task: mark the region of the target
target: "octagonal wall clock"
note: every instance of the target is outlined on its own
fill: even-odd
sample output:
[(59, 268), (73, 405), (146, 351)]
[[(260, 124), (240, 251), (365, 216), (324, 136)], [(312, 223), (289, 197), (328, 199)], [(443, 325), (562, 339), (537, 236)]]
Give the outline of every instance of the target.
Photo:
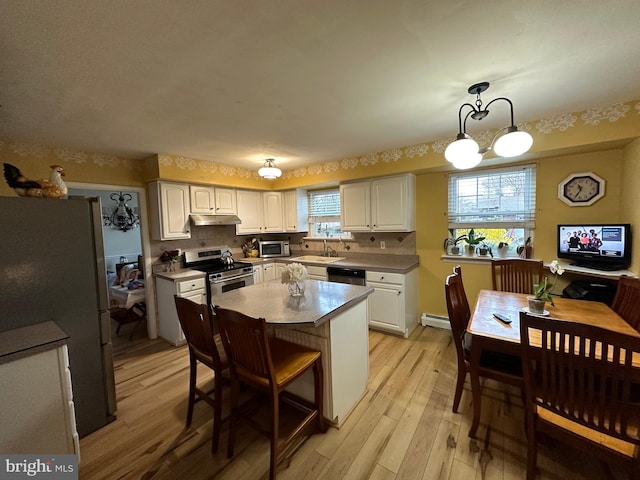
[(604, 196), (605, 192), (605, 180), (592, 172), (584, 172), (571, 174), (559, 183), (558, 188), (558, 198), (570, 206), (590, 206)]

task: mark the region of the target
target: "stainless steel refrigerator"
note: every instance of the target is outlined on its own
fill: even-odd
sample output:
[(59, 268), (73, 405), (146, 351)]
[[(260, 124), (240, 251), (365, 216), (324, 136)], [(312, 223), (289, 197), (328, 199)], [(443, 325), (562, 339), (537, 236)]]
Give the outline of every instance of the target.
[(107, 284), (102, 236), (102, 223), (99, 199), (72, 198), (68, 199), (51, 199), (0, 197), (0, 331), (21, 327), (47, 321), (54, 321), (69, 335), (68, 350), (78, 433), (82, 437), (107, 424), (115, 418), (116, 404)]

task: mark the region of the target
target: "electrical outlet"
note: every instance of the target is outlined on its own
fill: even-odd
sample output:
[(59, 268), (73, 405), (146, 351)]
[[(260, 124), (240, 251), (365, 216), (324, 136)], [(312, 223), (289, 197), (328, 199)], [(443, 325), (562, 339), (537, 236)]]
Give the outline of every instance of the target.
[(385, 249), (386, 247), (385, 241), (380, 241), (380, 249)]

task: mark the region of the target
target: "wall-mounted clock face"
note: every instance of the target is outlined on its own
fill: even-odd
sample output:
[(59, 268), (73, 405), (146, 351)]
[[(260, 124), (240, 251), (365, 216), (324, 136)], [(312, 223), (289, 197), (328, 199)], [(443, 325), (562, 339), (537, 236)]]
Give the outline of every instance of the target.
[(570, 206), (586, 206), (591, 205), (604, 196), (605, 192), (605, 180), (592, 172), (570, 174), (558, 185), (558, 198)]

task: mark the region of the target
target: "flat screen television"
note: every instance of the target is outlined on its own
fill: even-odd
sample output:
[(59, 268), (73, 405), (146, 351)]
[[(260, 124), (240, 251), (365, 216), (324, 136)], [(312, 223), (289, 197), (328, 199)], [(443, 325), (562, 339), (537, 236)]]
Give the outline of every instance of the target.
[(564, 258), (574, 265), (599, 270), (606, 270), (611, 271), (627, 269), (631, 262), (631, 224), (563, 224), (557, 226), (557, 252), (558, 258)]

